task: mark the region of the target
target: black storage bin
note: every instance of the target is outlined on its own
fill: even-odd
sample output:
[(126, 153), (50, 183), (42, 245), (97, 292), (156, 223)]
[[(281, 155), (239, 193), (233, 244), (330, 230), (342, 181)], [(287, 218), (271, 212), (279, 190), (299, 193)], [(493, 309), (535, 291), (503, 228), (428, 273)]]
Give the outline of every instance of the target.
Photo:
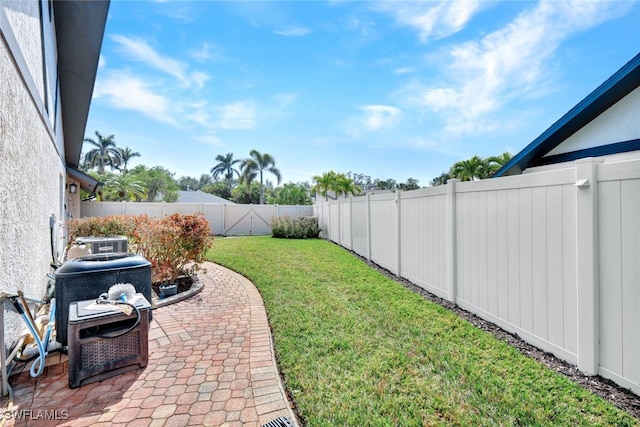
[[(67, 331), (69, 306), (72, 302), (95, 299), (102, 293), (107, 293), (110, 287), (118, 283), (129, 283), (133, 285), (138, 293), (143, 294), (148, 301), (152, 301), (151, 282), (151, 263), (143, 257), (132, 253), (108, 253), (106, 254), (94, 254), (76, 258), (66, 262), (55, 273), (56, 280), (55, 285), (56, 323), (57, 341), (64, 345), (68, 343)], [(149, 311), (149, 320), (151, 320), (151, 311)]]

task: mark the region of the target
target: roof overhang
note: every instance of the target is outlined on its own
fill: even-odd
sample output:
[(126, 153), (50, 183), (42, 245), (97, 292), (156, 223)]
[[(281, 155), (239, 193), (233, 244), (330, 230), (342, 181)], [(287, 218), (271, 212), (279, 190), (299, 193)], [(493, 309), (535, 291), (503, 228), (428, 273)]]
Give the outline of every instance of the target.
[(58, 69), (63, 129), (64, 135), (65, 160), (68, 165), (78, 167), (97, 70), (100, 52), (104, 35), (110, 0), (95, 0), (91, 1), (77, 0), (53, 1), (56, 30), (58, 61)]
[(541, 159), (553, 149), (631, 92), (640, 86), (640, 54), (638, 54), (554, 124), (526, 147), (492, 176), (496, 177), (519, 174), (529, 167), (536, 166), (545, 162)]
[(67, 174), (70, 178), (79, 183), (81, 188), (87, 191), (92, 194), (98, 193), (101, 190), (103, 183), (82, 171), (68, 164), (67, 165)]

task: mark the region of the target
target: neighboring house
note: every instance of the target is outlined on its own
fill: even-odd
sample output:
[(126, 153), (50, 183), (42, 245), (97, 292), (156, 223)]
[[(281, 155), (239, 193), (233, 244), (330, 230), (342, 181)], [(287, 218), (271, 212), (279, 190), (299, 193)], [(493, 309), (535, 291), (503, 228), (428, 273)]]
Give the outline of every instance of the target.
[(176, 202), (181, 203), (207, 203), (230, 204), (236, 204), (233, 202), (213, 194), (207, 193), (200, 190), (195, 191), (178, 191), (178, 197)]
[(604, 157), (605, 162), (640, 159), (640, 54), (638, 54), (612, 76), (526, 147), (493, 176), (497, 177), (565, 167), (568, 163), (585, 157)]
[[(79, 187), (96, 192), (99, 183), (77, 169), (82, 146), (109, 6), (109, 1), (0, 0), (0, 242), (0, 258), (1, 262), (0, 291), (10, 293), (22, 290), (29, 297), (42, 298), (46, 287), (45, 274), (51, 271), (50, 263), (60, 261), (64, 252), (65, 242), (64, 220), (79, 216)], [(24, 326), (13, 313), (6, 313), (4, 329), (6, 333), (5, 343), (10, 344)]]

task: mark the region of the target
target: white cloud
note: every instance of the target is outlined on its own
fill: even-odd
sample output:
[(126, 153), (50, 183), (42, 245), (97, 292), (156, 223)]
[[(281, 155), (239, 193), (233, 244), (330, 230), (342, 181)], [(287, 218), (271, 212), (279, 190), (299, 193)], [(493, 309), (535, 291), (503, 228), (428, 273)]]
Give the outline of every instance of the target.
[(208, 75), (204, 73), (197, 71), (196, 71), (190, 74), (190, 80), (196, 84), (197, 88), (198, 89), (202, 89), (207, 81), (211, 79), (211, 76)]
[(307, 28), (303, 27), (287, 27), (289, 28), (274, 31), (274, 33), (280, 35), (285, 36), (296, 37), (300, 37), (308, 35), (311, 31)]
[(408, 74), (415, 72), (415, 69), (414, 69), (410, 67), (401, 67), (394, 70), (394, 73), (399, 75)]
[(98, 68), (99, 69), (101, 69), (106, 66), (107, 62), (105, 57), (101, 54), (99, 55)]
[(212, 58), (212, 54), (209, 50), (209, 45), (205, 42), (199, 50), (195, 50), (191, 52), (191, 57), (192, 57), (197, 60), (204, 61), (205, 61)]
[(385, 12), (391, 13), (399, 24), (411, 27), (417, 30), (421, 41), (425, 42), (431, 39), (438, 39), (446, 37), (459, 31), (465, 26), (478, 11), (488, 3), (480, 0), (445, 0), (447, 1), (409, 2), (385, 1), (378, 3), (378, 9)]
[(256, 123), (255, 105), (250, 102), (238, 102), (230, 104), (224, 106), (219, 109), (219, 119), (216, 126), (223, 129), (251, 129), (255, 127)]
[(458, 134), (467, 134), (481, 130), (497, 129), (497, 125), (487, 120), (485, 116), (496, 111), (511, 100), (535, 95), (549, 80), (549, 62), (563, 40), (578, 32), (594, 26), (607, 19), (618, 6), (603, 2), (574, 0), (550, 0), (539, 2), (536, 6), (523, 12), (504, 28), (489, 34), (478, 41), (472, 41), (454, 46), (449, 53), (446, 75), (448, 82), (439, 86), (413, 86), (405, 88), (404, 94), (418, 104), (440, 113), (446, 118), (448, 131)]
[(192, 50), (189, 52), (189, 56), (197, 61), (202, 62), (209, 61), (207, 60), (223, 61), (227, 59), (224, 54), (224, 49), (219, 46), (210, 44), (205, 41), (199, 49)]
[(131, 59), (145, 63), (157, 69), (175, 77), (186, 82), (186, 72), (187, 66), (182, 62), (166, 56), (162, 56), (144, 41), (140, 39), (134, 39), (119, 35), (112, 35), (111, 39), (121, 47), (124, 54)]
[(125, 73), (112, 73), (107, 77), (96, 82), (94, 93), (94, 98), (105, 98), (113, 108), (137, 111), (153, 119), (176, 126), (179, 125), (174, 116), (170, 110), (170, 104), (166, 98), (152, 92), (146, 83)]
[(190, 120), (205, 127), (209, 127), (211, 124), (211, 115), (207, 108), (208, 104), (207, 100), (203, 100), (191, 104), (188, 108), (192, 111), (185, 116)]
[(401, 113), (400, 109), (392, 106), (378, 105), (363, 106), (361, 109), (365, 112), (365, 116), (361, 122), (362, 128), (367, 131), (375, 131), (392, 126), (398, 119)]
[(146, 41), (135, 38), (130, 38), (120, 35), (112, 35), (111, 39), (119, 45), (124, 55), (130, 59), (147, 64), (151, 67), (176, 78), (186, 86), (190, 86), (195, 83), (200, 89), (209, 78), (206, 74), (198, 71), (188, 73), (188, 65), (182, 61), (157, 53)]

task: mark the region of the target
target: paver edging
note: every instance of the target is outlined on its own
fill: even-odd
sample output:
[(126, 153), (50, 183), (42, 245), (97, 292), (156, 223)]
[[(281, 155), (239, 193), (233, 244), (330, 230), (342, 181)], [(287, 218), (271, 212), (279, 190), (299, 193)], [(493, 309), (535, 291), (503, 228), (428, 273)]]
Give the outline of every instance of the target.
[(198, 276), (194, 276), (194, 281), (191, 286), (189, 290), (177, 294), (166, 298), (160, 298), (156, 296), (152, 297), (152, 307), (157, 308), (176, 303), (187, 299), (201, 292), (204, 288), (204, 284), (200, 280)]

